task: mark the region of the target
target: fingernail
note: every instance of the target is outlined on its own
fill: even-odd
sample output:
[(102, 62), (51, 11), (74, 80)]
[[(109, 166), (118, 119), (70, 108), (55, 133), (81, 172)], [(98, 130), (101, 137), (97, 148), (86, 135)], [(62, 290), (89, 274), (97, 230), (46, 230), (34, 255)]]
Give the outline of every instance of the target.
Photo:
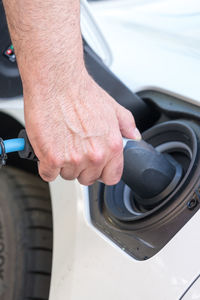
[(139, 141), (143, 138), (142, 137), (138, 129), (136, 128), (135, 128), (133, 133), (134, 135), (134, 139), (138, 141)]

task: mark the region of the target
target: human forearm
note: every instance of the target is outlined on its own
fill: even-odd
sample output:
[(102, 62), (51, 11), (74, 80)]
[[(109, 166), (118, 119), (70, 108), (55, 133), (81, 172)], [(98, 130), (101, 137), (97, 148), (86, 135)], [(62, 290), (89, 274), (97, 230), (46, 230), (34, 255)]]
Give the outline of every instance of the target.
[(14, 45), (18, 63), (23, 83), (28, 88), (34, 89), (34, 85), (38, 87), (38, 81), (41, 86), (50, 86), (55, 85), (55, 78), (57, 78), (57, 88), (62, 89), (73, 82), (73, 78), (77, 79), (77, 74), (79, 74), (84, 67), (82, 49), (82, 43), (80, 29), (80, 23), (79, 0), (36, 0), (32, 1), (14, 0), (4, 0), (3, 2), (5, 7), (9, 28)]

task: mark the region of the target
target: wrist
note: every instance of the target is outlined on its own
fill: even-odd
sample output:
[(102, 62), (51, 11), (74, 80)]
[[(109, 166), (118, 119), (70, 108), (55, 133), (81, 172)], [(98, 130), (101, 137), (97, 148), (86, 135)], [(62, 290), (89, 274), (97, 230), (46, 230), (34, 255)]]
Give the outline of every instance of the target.
[(25, 102), (29, 102), (32, 98), (35, 103), (39, 102), (48, 100), (57, 102), (58, 101), (74, 101), (79, 99), (81, 94), (90, 89), (93, 80), (88, 73), (86, 68), (84, 64), (79, 62), (74, 67), (72, 71), (69, 71), (67, 65), (63, 69), (58, 72), (51, 71), (48, 73), (42, 68), (39, 75), (38, 72), (31, 72), (30, 76), (23, 77), (23, 84), (24, 98)]

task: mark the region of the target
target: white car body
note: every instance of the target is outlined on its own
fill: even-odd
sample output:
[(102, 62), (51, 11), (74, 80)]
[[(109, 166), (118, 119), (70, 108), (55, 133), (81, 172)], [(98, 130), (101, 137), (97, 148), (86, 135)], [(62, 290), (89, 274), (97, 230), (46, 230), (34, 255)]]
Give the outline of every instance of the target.
[[(103, 300), (147, 300), (173, 300), (180, 299), (193, 282), (197, 279), (196, 283), (182, 299), (200, 299), (200, 284), (197, 278), (200, 273), (199, 255), (200, 251), (200, 240), (199, 236), (200, 220), (200, 210), (192, 218), (156, 255), (145, 261), (139, 261), (130, 256), (92, 225), (89, 211), (88, 188), (80, 185), (77, 181), (65, 181), (59, 177), (50, 186), (52, 202), (54, 239), (53, 252), (53, 266), (49, 300)], [(200, 17), (198, 13), (200, 9), (200, 4), (198, 0), (150, 1), (146, 4), (142, 1), (125, 0), (121, 1), (96, 2), (91, 4), (91, 12), (108, 44), (103, 43), (103, 37), (95, 30), (87, 29), (87, 5), (83, 3), (86, 19), (83, 23), (83, 31), (88, 41), (103, 58), (117, 76), (134, 91), (153, 89), (166, 90), (170, 93), (176, 94), (185, 101), (200, 105), (199, 71), (200, 67), (200, 39), (197, 31), (200, 27)], [(23, 123), (23, 99), (14, 99), (10, 101), (0, 100), (0, 109)], [(112, 61), (110, 53), (109, 48), (111, 49)]]

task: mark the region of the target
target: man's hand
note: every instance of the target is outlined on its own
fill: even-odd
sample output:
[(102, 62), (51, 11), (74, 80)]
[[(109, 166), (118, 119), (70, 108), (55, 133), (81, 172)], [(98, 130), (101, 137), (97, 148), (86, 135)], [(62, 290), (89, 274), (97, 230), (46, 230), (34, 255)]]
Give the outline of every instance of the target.
[(47, 181), (54, 180), (58, 174), (67, 179), (78, 178), (79, 182), (86, 185), (92, 184), (95, 180), (99, 179), (110, 185), (115, 184), (120, 180), (123, 167), (123, 159), (122, 136), (134, 139), (140, 139), (140, 135), (135, 126), (134, 119), (130, 112), (119, 105), (91, 79), (84, 66), (82, 41), (80, 29), (80, 7), (79, 0), (36, 0), (32, 1), (14, 0), (3, 0), (6, 12), (9, 27), (23, 84), (26, 128), (30, 141), (39, 160), (39, 171), (42, 178)]
[(39, 172), (42, 178), (47, 181), (52, 181), (60, 174), (65, 179), (70, 179), (78, 178), (79, 182), (85, 185), (89, 185), (98, 179), (109, 185), (116, 184), (121, 178), (123, 167), (123, 156), (122, 135), (128, 138), (136, 139), (140, 139), (140, 135), (135, 126), (134, 119), (131, 113), (118, 104), (95, 83), (85, 71), (84, 73), (78, 76), (77, 81), (73, 81), (71, 89), (65, 89), (60, 93), (54, 89), (51, 94), (46, 95), (46, 91), (36, 91), (31, 95), (30, 91), (24, 93), (25, 99), (25, 116), (27, 132), (31, 143), (39, 160)]

